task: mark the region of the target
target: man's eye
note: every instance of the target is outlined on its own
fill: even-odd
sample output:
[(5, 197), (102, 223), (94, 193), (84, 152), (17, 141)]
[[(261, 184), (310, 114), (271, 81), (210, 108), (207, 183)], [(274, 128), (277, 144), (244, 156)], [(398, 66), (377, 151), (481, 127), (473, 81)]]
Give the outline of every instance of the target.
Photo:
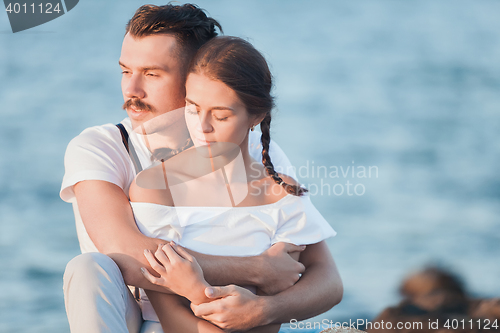
[(147, 73), (146, 76), (155, 77), (159, 76), (158, 75), (153, 73)]
[(186, 106), (185, 109), (186, 113), (193, 115), (197, 115), (198, 113), (198, 112), (195, 107), (191, 106)]
[(128, 74), (131, 72), (127, 71), (122, 71), (122, 74)]
[(214, 116), (217, 121), (223, 121), (227, 120), (228, 117), (227, 116), (225, 117), (219, 118), (215, 116)]

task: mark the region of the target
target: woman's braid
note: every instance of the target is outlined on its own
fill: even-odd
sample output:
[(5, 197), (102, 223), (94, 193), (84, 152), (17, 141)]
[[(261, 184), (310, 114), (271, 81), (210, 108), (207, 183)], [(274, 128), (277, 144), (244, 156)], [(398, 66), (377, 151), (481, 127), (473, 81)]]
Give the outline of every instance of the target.
[(268, 113), (260, 124), (262, 135), (261, 134), (262, 152), (262, 162), (265, 168), (267, 173), (275, 182), (283, 187), (287, 193), (295, 195), (300, 196), (307, 192), (307, 189), (303, 188), (299, 186), (285, 183), (283, 180), (275, 170), (273, 164), (269, 155), (270, 137), (270, 133), (271, 115), (272, 114)]

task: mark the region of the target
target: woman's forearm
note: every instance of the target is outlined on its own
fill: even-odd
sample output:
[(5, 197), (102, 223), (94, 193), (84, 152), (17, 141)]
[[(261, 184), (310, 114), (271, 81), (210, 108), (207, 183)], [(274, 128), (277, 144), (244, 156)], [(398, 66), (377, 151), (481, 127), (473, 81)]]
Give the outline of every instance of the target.
[(220, 328), (206, 321), (195, 316), (189, 308), (183, 303), (186, 300), (177, 295), (166, 294), (153, 291), (146, 290), (147, 295), (159, 319), (164, 332), (185, 333), (224, 333)]

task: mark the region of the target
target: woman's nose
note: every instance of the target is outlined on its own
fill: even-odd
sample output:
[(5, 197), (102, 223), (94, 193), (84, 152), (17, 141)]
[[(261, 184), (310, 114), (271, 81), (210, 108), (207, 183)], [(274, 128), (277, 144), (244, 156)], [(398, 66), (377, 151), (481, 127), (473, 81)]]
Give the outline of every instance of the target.
[(210, 120), (209, 113), (205, 113), (201, 112), (199, 115), (199, 122), (197, 128), (197, 130), (203, 133), (210, 133), (213, 131), (213, 127), (211, 124)]

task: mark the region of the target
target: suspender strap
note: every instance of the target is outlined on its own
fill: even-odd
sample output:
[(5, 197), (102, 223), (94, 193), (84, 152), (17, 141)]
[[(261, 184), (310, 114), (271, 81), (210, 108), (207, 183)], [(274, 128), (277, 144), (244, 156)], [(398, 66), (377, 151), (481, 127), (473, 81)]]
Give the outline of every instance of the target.
[(129, 135), (123, 124), (120, 123), (116, 125), (120, 131), (122, 139), (122, 141), (126, 149), (130, 156), (135, 169), (137, 175), (141, 170), (142, 172), (142, 167), (140, 163), (139, 159), (131, 141), (129, 139)]
[[(122, 141), (126, 149), (130, 156), (137, 174), (141, 171), (142, 171), (142, 167), (139, 160), (135, 150), (132, 144), (133, 143), (129, 141), (129, 135), (123, 124), (120, 123), (116, 125), (120, 131), (122, 139)], [(140, 289), (136, 287), (134, 287), (134, 296), (137, 301), (140, 301)]]

